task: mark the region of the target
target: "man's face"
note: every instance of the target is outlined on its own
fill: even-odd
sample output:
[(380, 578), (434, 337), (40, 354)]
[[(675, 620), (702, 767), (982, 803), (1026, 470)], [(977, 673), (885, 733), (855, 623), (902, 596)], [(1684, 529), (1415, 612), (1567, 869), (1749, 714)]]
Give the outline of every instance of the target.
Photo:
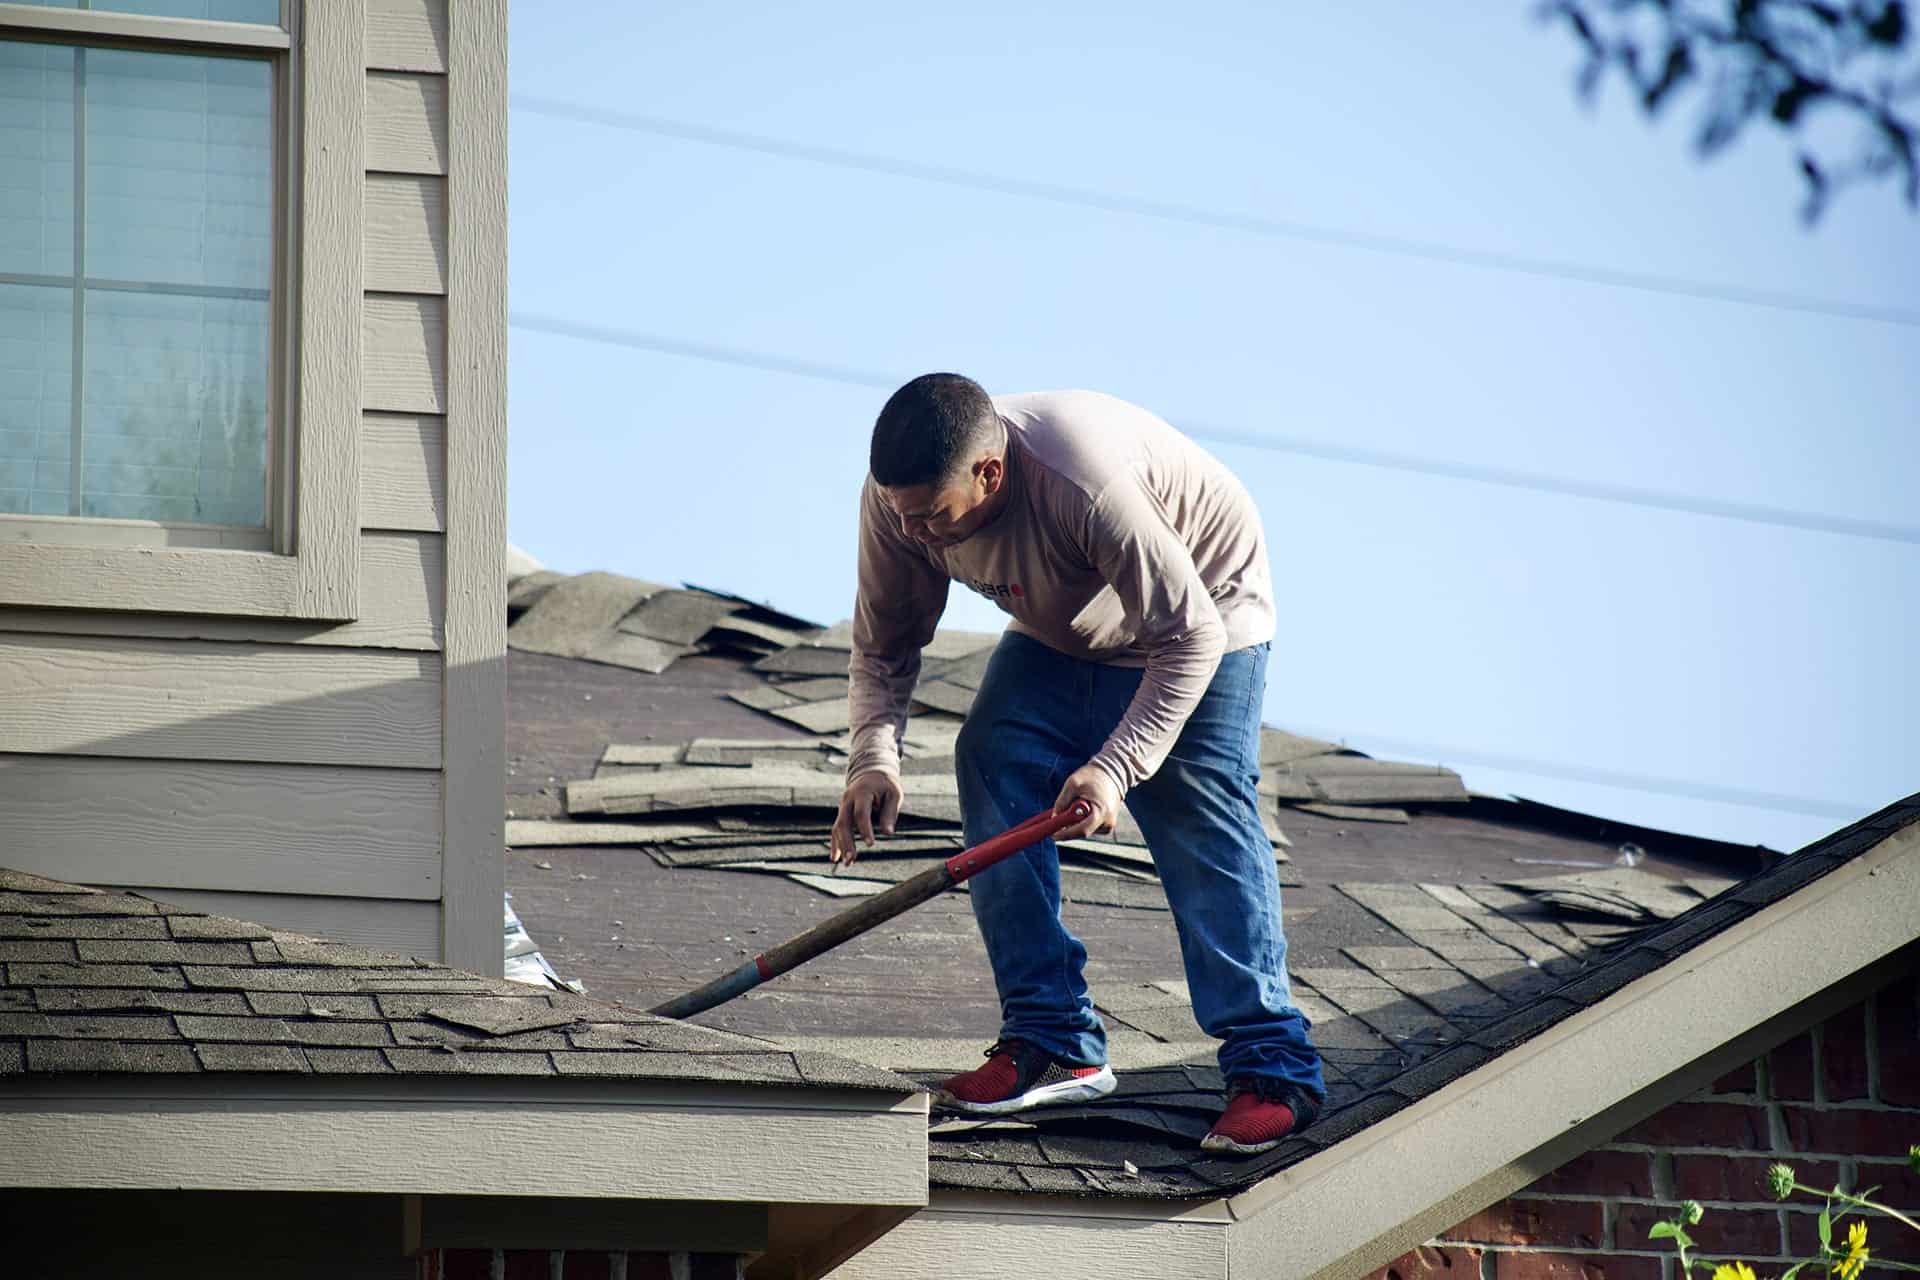
[(998, 457), (976, 461), (968, 471), (948, 482), (883, 488), (882, 493), (901, 520), (906, 536), (929, 547), (940, 548), (956, 545), (979, 530), (996, 513), (990, 500), (999, 490), (1005, 464)]

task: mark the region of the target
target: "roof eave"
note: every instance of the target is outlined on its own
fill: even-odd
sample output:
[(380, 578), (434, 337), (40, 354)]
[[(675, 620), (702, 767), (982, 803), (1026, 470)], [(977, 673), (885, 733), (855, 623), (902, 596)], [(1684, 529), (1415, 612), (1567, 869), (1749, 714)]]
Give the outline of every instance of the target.
[(0, 1186), (495, 1195), (509, 1182), (553, 1197), (714, 1201), (914, 1208), (927, 1203), (927, 1095), (864, 1089), (599, 1080), (53, 1074), (10, 1077), (0, 1087)]

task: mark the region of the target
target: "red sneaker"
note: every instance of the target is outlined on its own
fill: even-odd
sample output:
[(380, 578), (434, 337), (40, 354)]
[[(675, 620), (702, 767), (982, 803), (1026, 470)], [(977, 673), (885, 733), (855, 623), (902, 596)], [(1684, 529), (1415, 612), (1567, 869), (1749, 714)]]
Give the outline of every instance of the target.
[(1312, 1097), (1295, 1086), (1268, 1077), (1236, 1076), (1229, 1083), (1226, 1110), (1201, 1142), (1203, 1151), (1248, 1155), (1275, 1148), (1286, 1136), (1307, 1126), (1318, 1114), (1318, 1105)]
[(970, 1113), (999, 1114), (1018, 1111), (1044, 1104), (1085, 1100), (1110, 1094), (1117, 1084), (1110, 1066), (1078, 1066), (1058, 1061), (1041, 1048), (1016, 1039), (998, 1041), (986, 1051), (986, 1065), (945, 1079), (936, 1097), (936, 1103)]

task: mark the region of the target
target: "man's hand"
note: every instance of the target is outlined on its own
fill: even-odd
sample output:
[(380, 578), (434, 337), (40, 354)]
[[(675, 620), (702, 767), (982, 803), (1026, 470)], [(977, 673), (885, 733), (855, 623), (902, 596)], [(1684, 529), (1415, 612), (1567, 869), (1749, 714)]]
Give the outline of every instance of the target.
[(1057, 841), (1108, 833), (1115, 831), (1119, 811), (1123, 798), (1111, 775), (1097, 765), (1089, 764), (1081, 767), (1068, 777), (1053, 808), (1055, 813), (1063, 812), (1077, 799), (1085, 799), (1094, 811), (1089, 817), (1056, 833), (1054, 837)]
[(882, 834), (892, 834), (900, 809), (903, 794), (899, 780), (886, 772), (870, 771), (858, 775), (846, 785), (831, 836), (830, 861), (837, 865), (851, 865), (857, 858), (856, 836), (865, 840), (869, 848), (873, 847), (876, 829)]

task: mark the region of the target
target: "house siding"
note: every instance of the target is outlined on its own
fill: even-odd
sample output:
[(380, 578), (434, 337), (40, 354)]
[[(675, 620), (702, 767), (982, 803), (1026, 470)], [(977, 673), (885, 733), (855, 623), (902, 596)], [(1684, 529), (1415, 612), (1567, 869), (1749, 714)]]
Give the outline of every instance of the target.
[[(449, 117), (447, 0), (369, 0), (362, 34), (365, 209), (360, 213), (358, 402), (319, 406), (359, 422), (359, 618), (344, 624), (156, 613), (0, 608), (0, 695), (15, 712), (0, 729), (0, 814), (7, 828), (4, 865), (95, 885), (194, 894), (195, 903), (284, 927), (313, 930), (499, 973), (499, 894), (488, 919), (470, 886), (451, 939), (445, 903), (462, 894), (461, 876), (492, 885), (499, 851), (466, 848), (448, 876), (449, 776), (464, 763), (447, 758), (449, 684), (471, 685), (487, 634), (461, 636), (462, 671), (446, 671), (450, 551), (468, 571), (503, 562), (504, 546), (450, 546), (448, 368), (449, 298)], [(467, 255), (504, 262), (505, 216), (467, 228)], [(504, 417), (504, 405), (475, 404), (470, 394), (453, 425)], [(475, 113), (505, 113), (491, 86), (466, 99)], [(481, 681), (504, 687), (501, 663), (481, 663)], [(469, 520), (455, 536), (490, 537), (489, 526)]]
[[(1748, 1259), (1761, 1274), (1775, 1274), (1817, 1250), (1816, 1224), (1822, 1202), (1803, 1194), (1778, 1203), (1766, 1191), (1766, 1171), (1776, 1161), (1790, 1164), (1802, 1185), (1856, 1189), (1878, 1186), (1880, 1202), (1910, 1214), (1920, 1209), (1920, 1177), (1906, 1164), (1907, 1147), (1920, 1142), (1920, 977), (1911, 971), (1891, 985), (1653, 1115), (1370, 1275), (1369, 1280), (1561, 1280), (1679, 1280), (1678, 1262), (1668, 1242), (1650, 1240), (1646, 1232), (1687, 1200), (1699, 1201), (1706, 1214), (1690, 1232), (1705, 1257)], [(1868, 1226), (1875, 1257), (1920, 1263), (1920, 1237), (1882, 1218)]]

